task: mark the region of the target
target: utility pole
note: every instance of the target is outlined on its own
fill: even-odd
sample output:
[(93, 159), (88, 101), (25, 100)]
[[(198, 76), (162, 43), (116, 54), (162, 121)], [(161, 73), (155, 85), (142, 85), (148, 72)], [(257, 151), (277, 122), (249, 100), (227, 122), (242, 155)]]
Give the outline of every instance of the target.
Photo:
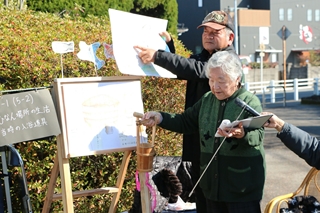
[(260, 55), (259, 53), (260, 57), (260, 78), (261, 86), (261, 90), (263, 90), (263, 60), (265, 55), (264, 50), (265, 52), (265, 46), (262, 42), (260, 45)]
[(284, 25), (282, 28), (282, 33), (283, 49), (283, 74), (284, 84), (284, 88), (286, 88), (286, 38), (285, 34), (286, 28)]
[(290, 35), (291, 33), (285, 25), (283, 25), (282, 29), (281, 27), (277, 34), (282, 40), (283, 48), (283, 75), (284, 85), (284, 89), (286, 86), (286, 69), (287, 71), (286, 64), (286, 40)]
[(236, 53), (239, 54), (238, 47), (238, 24), (237, 15), (238, 17), (237, 12), (237, 0), (234, 0), (234, 31), (235, 29), (234, 35), (235, 33), (234, 44)]

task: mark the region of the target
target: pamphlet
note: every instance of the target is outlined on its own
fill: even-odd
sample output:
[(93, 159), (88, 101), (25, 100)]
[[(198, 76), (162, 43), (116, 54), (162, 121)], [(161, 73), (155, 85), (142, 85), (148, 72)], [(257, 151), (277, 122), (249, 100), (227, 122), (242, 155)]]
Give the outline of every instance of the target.
[[(266, 115), (262, 115), (254, 117), (247, 118), (242, 120), (238, 120), (231, 122), (227, 119), (223, 120), (219, 127), (219, 128), (223, 128), (221, 129), (228, 127), (226, 128), (236, 127), (241, 121), (242, 123), (244, 128), (255, 129), (261, 128), (272, 116), (272, 114), (268, 114)], [(215, 137), (222, 137), (221, 135), (216, 132)]]

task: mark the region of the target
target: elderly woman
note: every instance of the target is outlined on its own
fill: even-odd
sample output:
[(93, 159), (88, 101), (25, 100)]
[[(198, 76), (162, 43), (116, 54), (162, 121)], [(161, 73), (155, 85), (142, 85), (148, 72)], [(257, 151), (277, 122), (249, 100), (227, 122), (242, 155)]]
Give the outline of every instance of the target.
[[(153, 111), (147, 112), (144, 116), (146, 126), (152, 126), (157, 124), (161, 127), (171, 131), (182, 133), (191, 133), (198, 130), (200, 132), (201, 150), (200, 171), (204, 172), (200, 181), (200, 185), (206, 198), (208, 212), (221, 213), (260, 213), (260, 201), (262, 198), (265, 179), (265, 162), (263, 145), (264, 131), (263, 127), (259, 129), (244, 129), (241, 123), (236, 127), (231, 128), (224, 130), (218, 129), (222, 121), (226, 119), (233, 121), (237, 119), (244, 119), (251, 116), (248, 112), (242, 110), (242, 108), (236, 105), (234, 100), (237, 98), (241, 99), (258, 112), (262, 112), (261, 104), (258, 98), (241, 87), (240, 80), (242, 76), (242, 71), (240, 62), (235, 54), (226, 51), (222, 51), (213, 55), (209, 60), (205, 70), (208, 78), (211, 91), (207, 92), (194, 106), (187, 109), (181, 114), (174, 114), (163, 112), (157, 112)], [(205, 169), (212, 157), (217, 152), (206, 171)], [(219, 134), (227, 137), (214, 137), (217, 130)]]

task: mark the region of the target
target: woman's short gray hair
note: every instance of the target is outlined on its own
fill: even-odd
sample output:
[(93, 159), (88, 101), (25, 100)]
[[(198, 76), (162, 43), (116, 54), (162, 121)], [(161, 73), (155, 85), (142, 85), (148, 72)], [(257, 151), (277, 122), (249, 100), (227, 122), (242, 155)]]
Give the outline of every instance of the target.
[(211, 69), (218, 67), (220, 67), (224, 73), (225, 73), (229, 76), (231, 80), (235, 81), (239, 76), (241, 80), (242, 74), (242, 68), (240, 60), (238, 56), (234, 53), (226, 51), (220, 51), (215, 53), (214, 53), (208, 61), (208, 62), (205, 68), (205, 74), (207, 78), (209, 78), (209, 74)]

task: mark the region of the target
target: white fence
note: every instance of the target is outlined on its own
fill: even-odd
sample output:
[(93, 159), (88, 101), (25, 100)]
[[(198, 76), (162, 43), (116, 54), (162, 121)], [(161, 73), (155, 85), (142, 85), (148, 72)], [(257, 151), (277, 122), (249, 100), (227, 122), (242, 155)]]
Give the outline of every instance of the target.
[(284, 103), (285, 103), (286, 95), (287, 92), (293, 92), (294, 98), (294, 100), (298, 101), (299, 99), (299, 91), (313, 91), (314, 96), (315, 95), (319, 95), (320, 79), (318, 78), (308, 78), (304, 79), (292, 79), (284, 81), (284, 80), (275, 81), (275, 80), (259, 82), (248, 82), (244, 83), (244, 86), (248, 91), (257, 93), (258, 94), (262, 94), (262, 103), (266, 100), (265, 96), (266, 94), (270, 95), (270, 103), (274, 103), (276, 99), (276, 94), (280, 93), (283, 94)]

